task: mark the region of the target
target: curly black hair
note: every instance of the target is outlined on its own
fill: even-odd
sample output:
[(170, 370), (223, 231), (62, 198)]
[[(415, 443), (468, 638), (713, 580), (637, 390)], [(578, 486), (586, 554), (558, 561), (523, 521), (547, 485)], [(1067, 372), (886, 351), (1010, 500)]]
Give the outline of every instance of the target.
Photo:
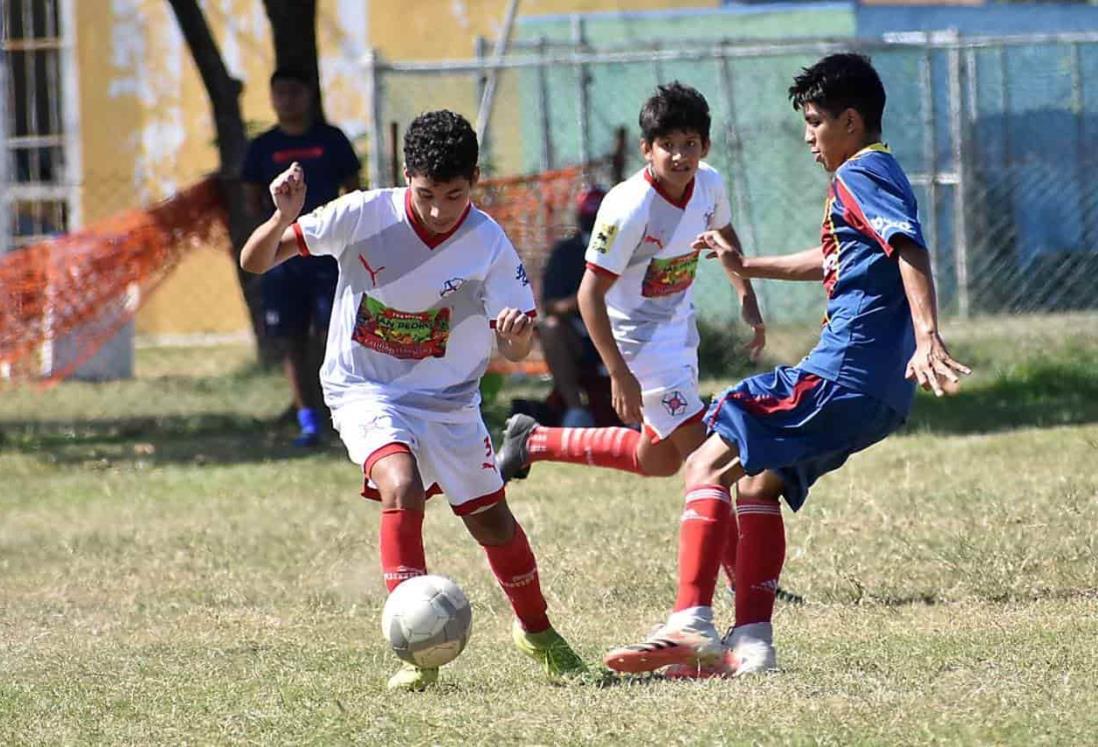
[(693, 87), (675, 81), (669, 84), (658, 86), (657, 92), (644, 103), (639, 115), (639, 124), (643, 139), (650, 144), (657, 138), (675, 131), (692, 132), (698, 133), (704, 141), (709, 142), (711, 121), (709, 105), (703, 95)]
[(848, 108), (852, 108), (862, 116), (868, 133), (880, 133), (886, 100), (886, 93), (880, 78), (869, 57), (855, 53), (836, 53), (823, 58), (794, 77), (794, 83), (787, 91), (794, 110), (799, 110), (806, 104), (810, 103), (835, 117)]
[(462, 176), (472, 182), (476, 173), (479, 151), (476, 133), (468, 121), (460, 115), (448, 110), (438, 110), (421, 114), (412, 121), (404, 135), (403, 146), (405, 168), (410, 176), (424, 176), (435, 182), (447, 182)]

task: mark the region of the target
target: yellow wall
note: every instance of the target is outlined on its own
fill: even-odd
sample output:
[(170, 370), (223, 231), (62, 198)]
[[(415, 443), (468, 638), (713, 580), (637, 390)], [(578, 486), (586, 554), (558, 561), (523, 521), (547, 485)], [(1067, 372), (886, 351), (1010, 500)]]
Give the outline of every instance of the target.
[[(77, 52), (84, 180), (83, 211), (85, 222), (165, 198), (217, 168), (217, 153), (208, 99), (168, 3), (163, 0), (76, 0)], [(362, 155), (366, 150), (367, 108), (358, 60), (371, 45), (388, 59), (470, 58), (476, 36), (498, 36), (507, 0), (319, 0), (317, 31), (327, 117), (346, 131)], [(138, 313), (138, 332), (144, 334), (192, 334), (246, 331), (249, 326), (230, 257), (221, 251), (194, 251)], [(202, 4), (231, 74), (245, 82), (241, 112), (253, 133), (273, 125), (267, 94), (267, 80), (273, 64), (269, 25), (261, 0), (206, 0)], [(717, 0), (522, 0), (520, 15), (594, 11), (716, 6)], [(496, 152), (509, 151), (500, 137)]]
[[(475, 38), (482, 35), (492, 41), (498, 36), (509, 0), (370, 0), (369, 5), (369, 24), (371, 41), (383, 56), (391, 60), (418, 59), (465, 59), (473, 56)], [(520, 0), (519, 16), (618, 10), (644, 10), (718, 6), (717, 0)]]

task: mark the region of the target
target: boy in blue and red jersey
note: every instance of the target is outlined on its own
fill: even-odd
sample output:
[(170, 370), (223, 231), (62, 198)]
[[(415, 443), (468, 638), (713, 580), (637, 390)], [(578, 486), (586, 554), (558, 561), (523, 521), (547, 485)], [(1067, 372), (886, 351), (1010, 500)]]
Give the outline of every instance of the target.
[[(828, 56), (796, 76), (788, 95), (805, 120), (805, 140), (817, 162), (832, 174), (819, 246), (790, 256), (745, 257), (716, 231), (701, 233), (695, 246), (720, 259), (726, 269), (747, 278), (822, 281), (828, 297), (827, 314), (819, 343), (800, 364), (746, 379), (717, 398), (704, 416), (709, 438), (687, 459), (685, 501), (708, 522), (679, 546), (679, 599), (665, 626), (645, 642), (612, 650), (605, 658), (609, 667), (626, 672), (650, 671), (670, 665), (669, 675), (745, 674), (776, 669), (771, 623), (775, 592), (784, 560), (785, 540), (779, 498), (797, 512), (816, 478), (841, 466), (850, 455), (878, 442), (903, 424), (910, 410), (916, 383), (940, 396), (970, 370), (952, 359), (938, 333), (936, 301), (929, 259), (910, 182), (880, 138), (886, 92), (868, 58), (855, 53)], [(735, 547), (735, 624), (723, 641), (717, 636), (710, 607), (685, 604), (681, 590), (694, 585), (701, 591), (692, 598), (712, 599), (726, 535)], [(736, 517), (731, 516), (730, 489), (736, 487)], [(726, 526), (738, 519), (739, 532), (728, 534)]]

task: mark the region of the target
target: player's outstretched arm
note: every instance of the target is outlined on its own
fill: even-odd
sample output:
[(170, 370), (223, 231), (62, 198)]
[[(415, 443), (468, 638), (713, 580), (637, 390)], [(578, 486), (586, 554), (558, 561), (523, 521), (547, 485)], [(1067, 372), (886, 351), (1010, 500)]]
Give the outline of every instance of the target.
[(614, 339), (606, 306), (605, 295), (616, 281), (615, 277), (600, 274), (588, 269), (583, 276), (578, 294), (578, 301), (581, 315), (588, 330), (589, 335), (610, 375), (612, 388), (612, 405), (623, 423), (639, 423), (643, 421), (641, 391), (639, 383), (628, 367)]
[[(745, 345), (744, 349), (752, 361), (756, 361), (764, 348), (766, 343), (766, 332), (756, 293), (748, 278), (733, 271), (722, 263), (726, 275), (736, 291), (740, 301), (742, 319), (752, 330), (752, 339)], [(721, 236), (729, 246), (734, 248), (743, 256), (742, 248), (737, 235), (732, 225), (730, 224), (719, 230)]]
[(495, 329), (497, 346), (501, 354), (510, 361), (515, 362), (522, 360), (528, 355), (532, 346), (534, 323), (532, 318), (521, 310), (513, 308), (504, 308), (499, 313), (495, 321)]
[(694, 249), (706, 251), (706, 258), (718, 258), (725, 270), (747, 278), (756, 278), (807, 281), (821, 281), (823, 277), (823, 258), (822, 247), (818, 246), (795, 254), (783, 255), (746, 257), (738, 247), (731, 245), (718, 231), (708, 231), (699, 235), (692, 245)]
[(273, 180), (269, 189), (276, 209), (271, 217), (252, 232), (241, 253), (240, 261), (242, 269), (254, 273), (262, 273), (297, 254), (297, 240), (291, 227), (303, 208), (306, 192), (304, 173), (300, 165), (295, 161), (289, 168)]
[(905, 293), (910, 306), (916, 341), (916, 351), (909, 362), (905, 373), (906, 377), (915, 381), (924, 389), (933, 391), (937, 397), (956, 388), (959, 382), (958, 374), (967, 375), (971, 373), (970, 369), (952, 358), (939, 335), (936, 295), (931, 271), (929, 255), (926, 249), (905, 236), (896, 235), (892, 242), (897, 251), (900, 271)]

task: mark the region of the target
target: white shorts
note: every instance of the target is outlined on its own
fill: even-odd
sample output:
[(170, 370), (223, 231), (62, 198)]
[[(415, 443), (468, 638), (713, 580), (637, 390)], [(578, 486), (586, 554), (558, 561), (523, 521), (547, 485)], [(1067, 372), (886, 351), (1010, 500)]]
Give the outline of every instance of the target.
[(436, 422), (408, 415), (393, 406), (368, 400), (350, 402), (332, 412), (333, 423), (347, 449), (350, 460), (364, 469), (363, 496), (378, 501), (381, 497), (376, 486), (369, 479), (370, 468), (382, 457), (399, 452), (411, 453), (415, 459), (427, 496), (445, 493), (453, 511), (459, 515), (471, 514), (497, 503), (504, 498), (503, 482), (495, 463), (491, 438), (482, 420), (459, 423)]
[(642, 407), (644, 432), (654, 444), (665, 439), (678, 428), (689, 423), (699, 421), (704, 414), (705, 408), (698, 390), (698, 370), (692, 366), (681, 367), (637, 377), (642, 390)]

